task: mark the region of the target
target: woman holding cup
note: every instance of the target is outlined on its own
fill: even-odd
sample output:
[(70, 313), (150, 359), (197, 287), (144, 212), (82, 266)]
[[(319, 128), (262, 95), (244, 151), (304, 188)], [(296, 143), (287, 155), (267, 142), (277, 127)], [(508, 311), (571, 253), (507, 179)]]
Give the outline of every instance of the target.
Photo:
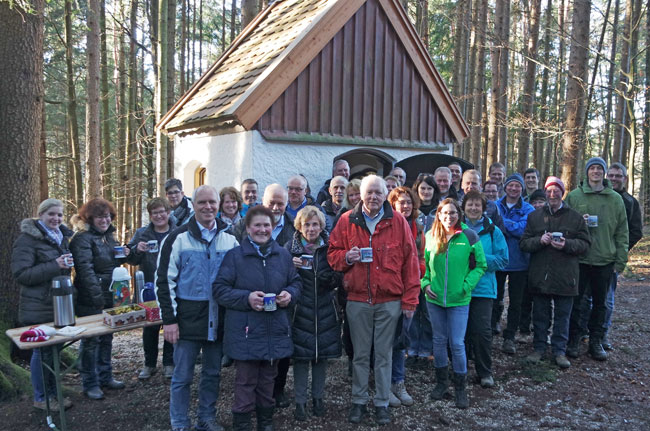
[[(75, 264), (68, 248), (68, 242), (73, 232), (62, 224), (64, 207), (63, 203), (57, 199), (47, 199), (40, 203), (37, 212), (38, 217), (24, 219), (20, 226), (20, 234), (14, 243), (11, 264), (12, 273), (20, 287), (19, 320), (21, 325), (28, 326), (54, 321), (53, 302), (51, 291), (51, 280), (59, 276), (70, 276), (70, 268)], [(46, 395), (50, 400), (50, 408), (57, 410), (54, 377), (48, 370), (44, 385), (41, 362), (43, 360), (52, 365), (52, 347), (33, 349), (30, 365), (32, 386), (34, 393), (34, 408), (46, 409)], [(66, 409), (73, 404), (66, 398), (64, 401)]]
[[(147, 226), (138, 229), (128, 245), (129, 249), (133, 251), (127, 258), (127, 263), (134, 265), (139, 265), (139, 269), (144, 273), (144, 283), (154, 283), (158, 257), (161, 244), (174, 226), (170, 219), (171, 205), (165, 198), (157, 197), (150, 200), (147, 205), (150, 222)], [(144, 380), (149, 378), (155, 373), (158, 353), (160, 325), (144, 327), (142, 337), (145, 360), (144, 366), (137, 378)], [(174, 367), (173, 360), (173, 345), (164, 340), (162, 361), (164, 377), (171, 379)]]
[(320, 418), (326, 414), (323, 399), (328, 359), (341, 357), (340, 323), (334, 298), (334, 291), (342, 282), (341, 274), (332, 270), (327, 260), (328, 236), (324, 229), (326, 224), (324, 213), (314, 206), (306, 206), (297, 213), (294, 224), (296, 231), (292, 240), (285, 245), (293, 257), (293, 262), (302, 281), (302, 292), (293, 314), (292, 328), (294, 348), (294, 388), (296, 401), (295, 418), (300, 421), (307, 420), (306, 405), (307, 401), (309, 369), (311, 363), (312, 379), (311, 393), (312, 397), (312, 414)]
[[(103, 309), (113, 307), (113, 294), (109, 289), (112, 278), (113, 269), (124, 263), (130, 252), (129, 248), (118, 244), (114, 236), (115, 228), (112, 223), (116, 215), (113, 205), (103, 198), (94, 198), (87, 202), (79, 209), (79, 213), (71, 218), (76, 231), (70, 242), (70, 248), (74, 257), (75, 273), (74, 284), (78, 292), (77, 313), (79, 317), (101, 313)], [(126, 384), (113, 378), (111, 361), (112, 349), (112, 333), (98, 337), (84, 338), (80, 341), (79, 366), (83, 390), (87, 397), (94, 400), (102, 399), (104, 395), (100, 387), (115, 389), (123, 389)]]
[(229, 251), (225, 256), (213, 288), (214, 297), (220, 305), (226, 308), (223, 343), (226, 355), (234, 360), (236, 372), (234, 385), (233, 420), (233, 429), (249, 429), (253, 410), (257, 413), (258, 430), (273, 430), (272, 420), (274, 409), (273, 389), (278, 360), (292, 355), (293, 347), (288, 306), (296, 304), (300, 294), (301, 282), (288, 251), (280, 246), (271, 236), (274, 222), (273, 212), (265, 206), (259, 205), (249, 209), (245, 217), (246, 235), (240, 246)]

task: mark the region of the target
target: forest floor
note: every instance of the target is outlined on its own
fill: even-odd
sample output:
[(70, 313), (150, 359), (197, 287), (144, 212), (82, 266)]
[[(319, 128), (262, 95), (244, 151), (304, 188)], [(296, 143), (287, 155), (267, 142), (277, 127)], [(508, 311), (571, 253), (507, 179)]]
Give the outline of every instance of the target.
[[(350, 397), (350, 379), (347, 373), (347, 357), (331, 361), (328, 373), (326, 401), (327, 415), (323, 418), (311, 418), (306, 422), (295, 422), (292, 407), (276, 411), (275, 422), (277, 430), (354, 430), (359, 429), (412, 430), (650, 430), (650, 320), (647, 315), (650, 308), (650, 238), (645, 238), (632, 252), (629, 268), (620, 279), (616, 295), (616, 306), (610, 338), (614, 346), (606, 362), (596, 362), (586, 355), (587, 344), (582, 346), (583, 356), (573, 360), (570, 370), (560, 370), (548, 361), (536, 366), (528, 365), (524, 358), (533, 351), (531, 343), (519, 343), (517, 352), (513, 357), (500, 352), (501, 337), (495, 337), (493, 350), (495, 389), (484, 389), (475, 383), (469, 385), (470, 409), (456, 410), (451, 399), (437, 402), (430, 401), (428, 395), (434, 384), (433, 369), (407, 370), (407, 388), (415, 400), (414, 406), (391, 409), (392, 424), (378, 427), (371, 413), (360, 426), (346, 422)], [(82, 396), (79, 374), (66, 375), (65, 382), (74, 405), (67, 413), (69, 430), (144, 431), (169, 430), (169, 383), (160, 372), (147, 381), (138, 381), (137, 376), (142, 360), (141, 331), (119, 333), (114, 340), (114, 367), (116, 378), (126, 382), (127, 388), (121, 391), (108, 391), (103, 401), (91, 401)], [(0, 403), (0, 430), (23, 431), (47, 429), (44, 412), (32, 408), (31, 396), (20, 400)], [(218, 405), (218, 420), (231, 430), (234, 367), (222, 369), (221, 394)], [(287, 387), (289, 395), (293, 395), (291, 370)], [(193, 387), (193, 412), (196, 407), (196, 383)], [(474, 372), (470, 363), (470, 376)]]

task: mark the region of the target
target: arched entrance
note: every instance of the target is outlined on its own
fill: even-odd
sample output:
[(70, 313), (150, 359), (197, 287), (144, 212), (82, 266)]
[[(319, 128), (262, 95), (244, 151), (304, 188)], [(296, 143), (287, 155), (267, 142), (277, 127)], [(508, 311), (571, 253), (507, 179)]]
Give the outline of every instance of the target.
[(382, 177), (386, 176), (392, 169), (396, 159), (382, 151), (370, 148), (362, 148), (346, 152), (335, 157), (334, 161), (342, 159), (346, 160), (350, 166), (350, 179), (361, 178), (369, 174), (374, 173)]

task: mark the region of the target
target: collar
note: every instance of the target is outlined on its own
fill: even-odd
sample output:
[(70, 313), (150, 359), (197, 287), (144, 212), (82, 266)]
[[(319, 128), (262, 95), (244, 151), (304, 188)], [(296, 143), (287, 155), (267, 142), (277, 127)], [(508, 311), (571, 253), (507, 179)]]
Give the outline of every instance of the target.
[(384, 209), (383, 204), (376, 216), (372, 217), (365, 212), (365, 210), (362, 205), (361, 207), (362, 213), (366, 221), (374, 221), (382, 218), (384, 214)]

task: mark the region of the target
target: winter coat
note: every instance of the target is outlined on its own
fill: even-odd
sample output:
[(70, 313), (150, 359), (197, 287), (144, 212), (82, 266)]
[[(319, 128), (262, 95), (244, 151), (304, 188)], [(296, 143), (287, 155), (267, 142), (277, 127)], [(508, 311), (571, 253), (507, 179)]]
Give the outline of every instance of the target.
[(323, 186), (319, 190), (317, 194), (316, 201), (317, 203), (321, 204), (332, 197), (330, 193), (329, 194), (329, 189), (331, 181), (331, 177), (330, 179), (326, 180)]
[(64, 225), (60, 225), (60, 230), (64, 236), (60, 246), (50, 238), (37, 219), (24, 219), (19, 227), (21, 232), (14, 243), (12, 255), (11, 270), (14, 278), (20, 287), (19, 320), (21, 325), (30, 325), (54, 321), (53, 308), (53, 299), (51, 293), (51, 280), (58, 276), (70, 276), (70, 269), (61, 269), (55, 259), (68, 252), (68, 242), (73, 232)]
[(594, 192), (587, 182), (583, 182), (575, 189), (568, 194), (565, 202), (573, 209), (582, 215), (586, 214), (598, 216), (598, 227), (588, 227), (592, 242), (588, 252), (580, 257), (580, 263), (598, 266), (602, 266), (614, 263), (615, 271), (623, 272), (628, 256), (628, 226), (624, 203), (622, 197), (611, 188), (609, 181), (604, 179), (605, 188), (599, 192)]
[[(431, 285), (431, 290), (437, 295), (435, 299), (425, 295), (427, 301), (445, 308), (468, 305), (471, 300), (472, 292), (485, 272), (487, 265), (481, 241), (476, 233), (465, 225), (461, 223), (462, 229), (458, 229), (454, 235), (449, 239), (447, 250), (442, 253), (436, 253), (433, 247), (433, 231), (427, 232), (425, 254), (426, 272), (421, 281), (421, 287), (426, 291), (426, 287)], [(470, 255), (474, 255), (475, 266), (470, 268)]]
[[(283, 214), (284, 220), (284, 224), (282, 229), (278, 235), (275, 239), (276, 243), (284, 245), (287, 242), (291, 240), (295, 231), (294, 220), (286, 213)], [(246, 230), (245, 219), (241, 219), (235, 226), (233, 234), (237, 239), (241, 244), (246, 239), (248, 235)]]
[[(417, 250), (410, 227), (403, 216), (392, 209), (386, 200), (383, 205), (384, 214), (371, 235), (362, 212), (363, 202), (359, 202), (354, 209), (343, 214), (330, 236), (330, 244), (328, 252), (328, 260), (333, 269), (344, 273), (344, 288), (347, 292), (349, 301), (356, 301), (374, 304), (392, 301), (401, 301), (402, 310), (415, 310), (418, 302), (419, 268)], [(355, 246), (360, 248), (373, 247), (373, 262), (367, 263), (358, 262), (350, 265), (346, 262), (345, 253)]]
[(472, 297), (496, 298), (497, 294), (497, 285), (495, 271), (502, 271), (507, 265), (509, 260), (507, 243), (501, 230), (494, 224), (492, 220), (484, 216), (474, 225), (467, 219), (465, 220), (468, 227), (477, 233), (481, 242), (486, 260), (487, 267), (485, 272), (472, 292)]
[(75, 274), (74, 284), (78, 291), (77, 307), (76, 311), (78, 316), (84, 316), (101, 313), (102, 309), (113, 307), (113, 294), (109, 289), (111, 284), (113, 269), (125, 262), (125, 258), (114, 258), (114, 247), (119, 245), (114, 236), (115, 229), (112, 223), (105, 232), (101, 233), (92, 225), (81, 224), (69, 243), (74, 260)]
[(643, 237), (642, 229), (643, 227), (639, 201), (631, 195), (625, 190), (619, 192), (617, 191), (622, 198), (625, 206), (628, 225), (629, 241), (628, 250), (632, 249), (637, 242)]
[(240, 245), (227, 253), (213, 286), (213, 295), (216, 301), (226, 309), (224, 336), (224, 352), (231, 358), (237, 360), (265, 360), (269, 361), (289, 357), (293, 354), (293, 345), (288, 306), (284, 308), (279, 307), (274, 311), (256, 311), (250, 307), (248, 299), (251, 292), (261, 291), (278, 295), (285, 289), (291, 296), (290, 306), (295, 304), (300, 300), (301, 280), (293, 264), (290, 253), (275, 241), (271, 241), (266, 257), (262, 257), (247, 236)]
[(325, 214), (326, 222), (326, 226), (325, 230), (330, 233), (338, 220), (338, 214), (340, 210), (335, 210), (333, 202), (331, 198), (322, 203), (321, 208)]
[[(327, 261), (328, 241), (327, 233), (323, 232), (322, 237), (325, 244), (314, 251), (313, 269), (296, 269), (302, 281), (302, 287), (300, 297), (292, 313), (292, 337), (294, 345), (293, 358), (301, 360), (314, 360), (332, 358), (338, 358), (341, 354), (341, 328), (335, 300), (335, 289), (342, 284), (342, 274), (333, 270)], [(292, 240), (287, 243), (285, 247), (293, 257), (299, 257), (307, 252), (301, 242), (302, 234), (296, 231)]]
[(183, 225), (187, 223), (194, 214), (192, 202), (187, 196), (184, 196), (179, 204), (172, 212), (173, 216), (176, 221), (176, 226), (178, 227)]
[(161, 310), (161, 317), (165, 325), (178, 324), (180, 339), (199, 341), (218, 341), (221, 337), (222, 325), (219, 307), (212, 294), (212, 285), (227, 252), (238, 245), (236, 239), (225, 231), (227, 226), (220, 219), (216, 220), (217, 233), (210, 242), (203, 239), (194, 215), (189, 222), (171, 232), (163, 241), (156, 278), (156, 293)]
[(507, 197), (505, 196), (495, 202), (502, 217), (505, 230), (503, 232), (508, 246), (509, 258), (509, 262), (504, 271), (524, 271), (528, 269), (529, 263), (529, 254), (522, 251), (519, 246), (519, 242), (524, 231), (527, 222), (528, 214), (534, 211), (534, 207), (525, 201), (520, 197), (518, 201), (512, 208), (508, 208), (506, 201)]
[[(564, 204), (561, 208), (554, 212), (551, 211), (548, 203), (529, 215), (528, 222), (520, 243), (521, 249), (531, 254), (530, 266), (528, 273), (528, 286), (532, 293), (547, 295), (578, 296), (579, 266), (579, 257), (585, 254), (590, 247), (591, 241), (588, 229), (582, 215)], [(565, 247), (561, 250), (557, 250), (551, 245), (544, 245), (539, 241), (546, 232), (562, 232), (565, 239)]]
[[(130, 251), (129, 255), (127, 257), (126, 262), (132, 265), (139, 265), (139, 270), (143, 271), (145, 282), (154, 282), (155, 278), (158, 260), (162, 241), (158, 243), (159, 252), (151, 253), (147, 251), (141, 252), (136, 249), (139, 242), (146, 242), (158, 239), (152, 222), (147, 226), (137, 229), (132, 239), (128, 244)], [(173, 221), (169, 219), (169, 229), (168, 234), (173, 230), (174, 226)]]

